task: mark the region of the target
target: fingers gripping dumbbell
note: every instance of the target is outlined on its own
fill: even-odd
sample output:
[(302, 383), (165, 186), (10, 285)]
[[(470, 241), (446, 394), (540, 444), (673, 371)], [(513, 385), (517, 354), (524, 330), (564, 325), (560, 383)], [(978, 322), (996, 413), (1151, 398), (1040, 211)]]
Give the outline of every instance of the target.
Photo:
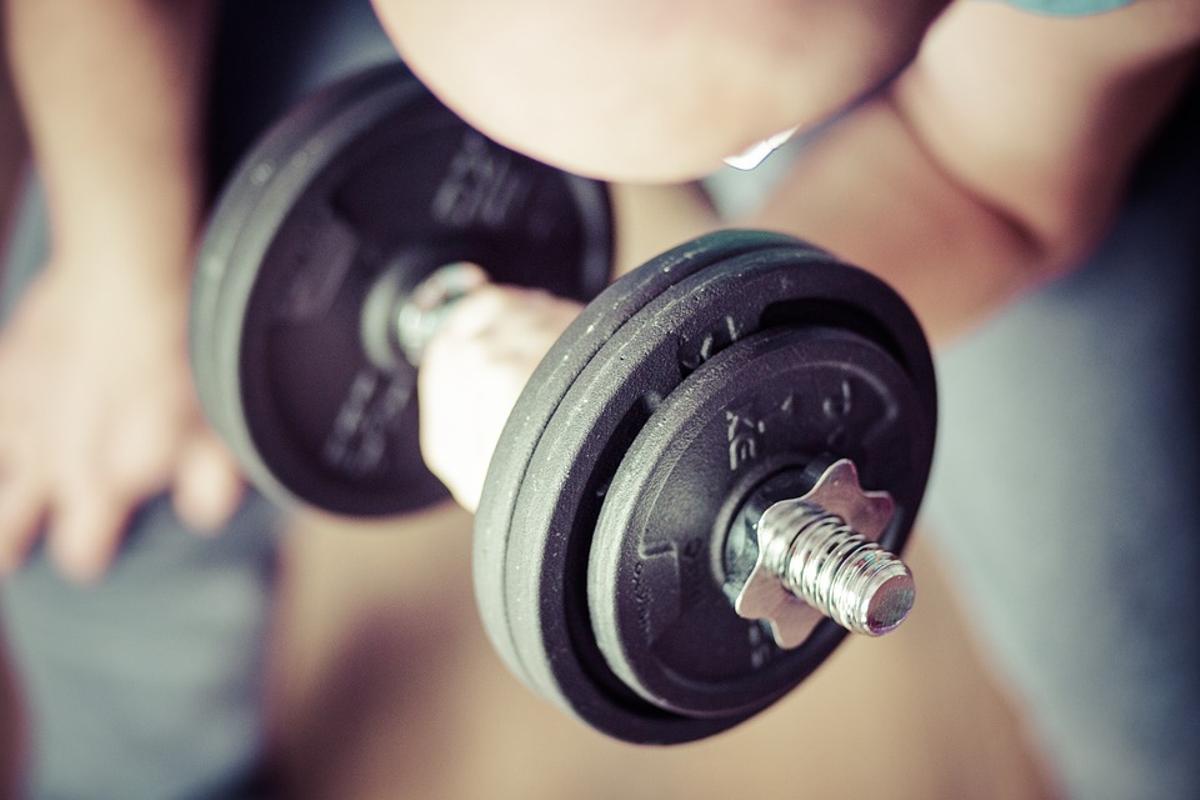
[[(918, 323), (900, 298), (879, 280), (791, 237), (752, 231), (724, 231), (693, 240), (648, 262), (600, 292), (610, 264), (610, 215), (604, 188), (513, 155), (461, 124), (396, 65), (349, 80), (294, 112), (243, 167), (214, 217), (203, 251), (193, 347), (206, 408), (265, 488), (336, 512), (380, 513), (415, 507), (439, 494), (418, 462), (413, 368), (449, 302), (483, 282), (476, 263), (496, 282), (539, 286), (580, 300), (599, 292), (546, 355), (516, 404), (491, 462), (476, 520), (473, 563), (478, 603), (488, 634), (508, 665), (530, 687), (603, 732), (633, 742), (683, 742), (711, 735), (754, 715), (802, 681), (850, 630), (876, 635), (896, 627), (913, 603), (913, 577), (898, 558), (923, 495), (932, 453), (936, 406), (932, 361)], [(437, 215), (463, 164), (487, 163), (485, 190), (470, 192), (472, 214)], [(359, 442), (355, 459), (331, 458), (331, 442)], [(497, 175), (522, 175), (526, 191), (498, 189)], [(497, 215), (483, 214), (489, 198), (517, 196)]]

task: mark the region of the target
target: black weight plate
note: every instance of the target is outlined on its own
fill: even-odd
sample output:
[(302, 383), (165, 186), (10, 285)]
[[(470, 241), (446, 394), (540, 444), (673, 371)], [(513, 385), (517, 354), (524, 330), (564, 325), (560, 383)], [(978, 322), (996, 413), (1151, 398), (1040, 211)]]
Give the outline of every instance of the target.
[(624, 683), (657, 706), (689, 716), (724, 717), (756, 710), (787, 692), (823, 661), (845, 632), (826, 619), (806, 643), (790, 651), (777, 648), (765, 624), (738, 617), (725, 590), (725, 543), (733, 514), (757, 484), (784, 469), (801, 470), (821, 457), (852, 459), (865, 486), (891, 492), (899, 512), (880, 543), (897, 553), (903, 546), (922, 496), (932, 452), (933, 428), (907, 374), (883, 349), (855, 333), (821, 327), (783, 327), (740, 340), (706, 362), (665, 398), (644, 426), (622, 460), (605, 498), (590, 551), (588, 574), (589, 608), (593, 630), (608, 664)]
[(189, 347), (197, 391), (210, 422), (224, 436), (229, 428), (219, 399), (215, 343), (219, 329), (220, 293), (229, 286), (225, 278), (238, 239), (253, 219), (252, 213), (281, 164), (302, 145), (305, 138), (320, 121), (331, 117), (366, 93), (397, 79), (396, 71), (403, 69), (398, 64), (360, 75), (351, 85), (335, 86), (314, 95), (269, 129), (240, 162), (223, 188), (204, 231), (193, 281), (189, 322)]
[(697, 238), (664, 253), (622, 277), (591, 302), (559, 338), (532, 375), (507, 420), (498, 446), (491, 460), (476, 517), (473, 544), (473, 571), (476, 599), (484, 626), (496, 650), (518, 678), (526, 679), (513, 649), (505, 598), (506, 559), (514, 506), (533, 452), (549, 420), (572, 384), (596, 353), (630, 317), (678, 281), (721, 260), (772, 247), (793, 245), (792, 237), (758, 231), (725, 230)]
[(380, 515), (410, 510), (441, 498), (445, 492), (420, 461), (414, 368), (404, 361), (383, 368), (365, 352), (361, 328), (365, 296), (386, 272), (408, 287), (443, 262), (466, 260), (482, 263), (498, 282), (541, 287), (560, 295), (585, 301), (607, 283), (611, 259), (610, 209), (604, 185), (562, 173), (504, 149), (471, 129), (432, 97), (400, 64), (369, 70), (329, 88), (288, 115), (244, 162), (212, 219), (203, 249), (192, 335), (198, 380), (207, 384), (201, 399), (254, 480), (278, 499), (301, 502), (341, 514)]
[(515, 655), (530, 685), (600, 730), (629, 741), (671, 743), (707, 736), (742, 720), (747, 714), (718, 718), (692, 718), (659, 709), (634, 693), (610, 670), (599, 649), (588, 614), (586, 591), (588, 556), (603, 497), (619, 463), (653, 409), (696, 368), (731, 342), (777, 326), (814, 325), (848, 329), (880, 344), (905, 368), (930, 419), (937, 417), (932, 364), (918, 323), (900, 298), (874, 276), (839, 264), (822, 252), (791, 239), (791, 245), (768, 248), (718, 262), (668, 288), (625, 323), (593, 357), (563, 397), (540, 438), (518, 494), (509, 533), (505, 579), (505, 598)]

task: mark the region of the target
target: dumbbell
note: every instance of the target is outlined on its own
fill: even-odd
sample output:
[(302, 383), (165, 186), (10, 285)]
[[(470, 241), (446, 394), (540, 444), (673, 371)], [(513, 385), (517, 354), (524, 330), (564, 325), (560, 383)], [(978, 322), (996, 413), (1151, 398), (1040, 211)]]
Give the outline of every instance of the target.
[[(731, 230), (708, 234), (658, 256), (602, 290), (611, 260), (611, 215), (604, 185), (566, 175), (507, 151), (466, 126), (432, 98), (401, 66), (393, 64), (339, 83), (291, 113), (245, 161), (212, 218), (203, 247), (194, 300), (193, 354), (204, 407), (258, 483), (276, 494), (342, 513), (387, 513), (414, 507), (440, 495), (418, 458), (412, 361), (441, 306), (459, 294), (450, 264), (480, 263), (494, 280), (542, 287), (579, 300), (599, 292), (546, 355), (520, 396), (493, 455), (475, 523), (473, 563), (477, 601), (489, 637), (509, 668), (532, 689), (605, 734), (636, 743), (679, 743), (709, 736), (751, 717), (797, 686), (851, 630), (876, 636), (897, 626), (913, 603), (913, 576), (899, 559), (929, 477), (936, 417), (934, 372), (927, 344), (913, 313), (885, 283), (800, 240), (770, 232)], [(371, 457), (331, 458), (329, 442), (358, 438)], [(438, 215), (445, 192), (461, 197), (467, 184), (471, 214)], [(498, 214), (482, 213), (491, 199), (519, 197)], [(511, 191), (498, 175), (531, 189)]]

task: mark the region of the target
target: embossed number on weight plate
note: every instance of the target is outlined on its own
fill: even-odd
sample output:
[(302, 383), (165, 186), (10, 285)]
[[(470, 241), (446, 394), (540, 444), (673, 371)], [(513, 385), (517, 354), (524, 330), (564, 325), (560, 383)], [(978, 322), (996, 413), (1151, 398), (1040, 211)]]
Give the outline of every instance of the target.
[(448, 172), (434, 194), (431, 206), (432, 217), (440, 223), (450, 227), (467, 228), (479, 225), (495, 229), (505, 226), (512, 215), (511, 210), (527, 196), (531, 185), (519, 170), (513, 168), (513, 156), (509, 153), (489, 145), (488, 141), (477, 133), (470, 131), (465, 134), (458, 151), (450, 162)]
[(406, 407), (414, 388), (411, 375), (400, 375), (387, 379), (373, 368), (365, 368), (356, 375), (336, 415), (322, 452), (326, 464), (344, 474), (362, 476), (378, 470), (385, 454), (390, 426)]

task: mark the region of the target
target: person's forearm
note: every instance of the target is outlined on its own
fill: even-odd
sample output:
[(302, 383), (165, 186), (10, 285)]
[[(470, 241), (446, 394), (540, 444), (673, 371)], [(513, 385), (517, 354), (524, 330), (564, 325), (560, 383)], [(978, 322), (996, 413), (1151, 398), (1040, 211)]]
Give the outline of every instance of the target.
[(108, 0), (98, 3), (69, 0), (6, 0), (6, 32), (13, 71), (39, 170), (47, 189), (55, 251), (82, 254), (71, 262), (85, 263), (87, 251), (101, 248), (130, 257), (130, 268), (154, 268), (177, 271), (183, 266), (201, 210), (201, 116), (211, 14), (209, 0)]
[(763, 207), (741, 223), (795, 234), (883, 277), (912, 305), (932, 339), (944, 341), (1037, 279), (1043, 268), (1039, 245), (1023, 228), (967, 192), (938, 167), (889, 101), (882, 99), (862, 108), (799, 156), (787, 179)]
[(1138, 3), (1113, 15), (1066, 20), (1041, 19), (990, 3), (958, 4), (934, 30), (916, 63), (887, 94), (856, 111), (800, 154), (785, 184), (749, 222), (798, 234), (884, 277), (908, 299), (935, 341), (943, 341), (976, 323), (1020, 293), (1078, 263), (1100, 239), (1112, 217), (1139, 152), (1171, 106), (1190, 70), (1200, 25), (1196, 2)]
[(612, 183), (610, 187), (614, 216), (615, 247), (614, 258), (614, 277), (618, 277), (637, 267), (654, 256), (690, 239), (721, 227), (719, 218), (700, 184), (662, 185), (640, 185)]
[[(943, 343), (981, 322), (1016, 297), (1072, 267), (1099, 241), (1120, 197), (1127, 170), (1115, 171), (1096, 187), (1083, 218), (1052, 230), (1040, 230), (1008, 209), (971, 190), (936, 158), (892, 98), (881, 99), (862, 109), (799, 157), (786, 182), (748, 224), (797, 234), (886, 279), (912, 305), (934, 343)], [(1128, 168), (1132, 152), (1122, 157)]]

